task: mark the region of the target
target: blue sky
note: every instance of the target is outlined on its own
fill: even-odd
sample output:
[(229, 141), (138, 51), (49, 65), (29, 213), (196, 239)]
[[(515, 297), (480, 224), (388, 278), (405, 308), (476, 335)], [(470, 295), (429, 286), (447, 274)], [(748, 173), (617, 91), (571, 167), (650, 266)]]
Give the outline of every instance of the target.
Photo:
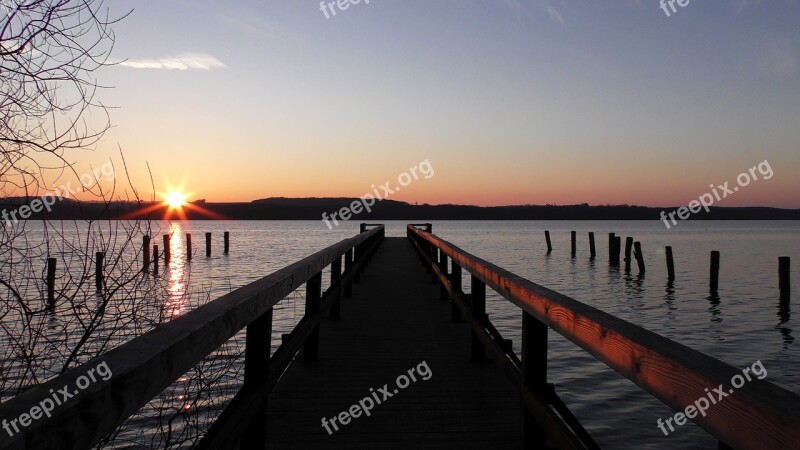
[[(800, 119), (800, 1), (693, 1), (667, 18), (657, 1), (618, 0), (601, 2), (564, 0), (363, 1), (327, 20), (317, 1), (213, 2), (201, 0), (139, 1), (113, 0), (111, 12), (135, 11), (116, 27), (115, 57), (129, 64), (106, 68), (98, 75), (100, 82), (115, 87), (102, 93), (103, 102), (116, 108), (111, 113), (115, 127), (86, 162), (116, 154), (118, 144), (126, 152), (135, 182), (147, 185), (146, 160), (152, 169), (158, 191), (179, 184), (196, 197), (227, 201), (279, 196), (357, 196), (427, 158), (436, 169), (436, 177), (411, 186), (397, 199), (433, 203), (517, 204), (522, 203), (629, 203), (653, 205), (683, 204), (767, 158), (776, 172), (771, 180), (746, 188), (726, 205), (767, 205), (800, 208)], [(195, 68), (167, 69), (178, 60)]]

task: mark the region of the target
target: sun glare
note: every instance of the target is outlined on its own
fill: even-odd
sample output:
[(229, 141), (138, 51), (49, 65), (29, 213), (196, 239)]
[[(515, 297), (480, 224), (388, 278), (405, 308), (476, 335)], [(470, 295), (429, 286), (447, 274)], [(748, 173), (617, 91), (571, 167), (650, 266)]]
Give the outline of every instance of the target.
[(165, 202), (170, 208), (174, 209), (178, 209), (182, 207), (186, 204), (186, 198), (184, 194), (177, 192), (172, 192), (167, 194), (165, 198)]

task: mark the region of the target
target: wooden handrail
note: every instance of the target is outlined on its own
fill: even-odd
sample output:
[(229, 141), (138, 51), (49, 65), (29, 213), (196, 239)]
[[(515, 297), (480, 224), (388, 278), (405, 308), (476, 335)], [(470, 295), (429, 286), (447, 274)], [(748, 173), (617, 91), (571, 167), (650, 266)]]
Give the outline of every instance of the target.
[[(68, 385), (71, 393), (75, 388), (76, 380), (100, 364), (106, 363), (113, 376), (107, 381), (99, 381), (76, 393), (66, 402), (54, 408), (50, 417), (40, 417), (11, 438), (4, 430), (0, 436), (0, 449), (57, 448), (90, 448), (172, 383), (245, 327), (271, 313), (271, 308), (296, 289), (321, 273), (323, 269), (355, 248), (368, 256), (385, 235), (384, 226), (379, 226), (335, 244), (189, 312), (62, 375), (32, 388), (0, 406), (0, 420), (16, 418), (52, 395), (50, 390), (56, 391)], [(311, 331), (303, 334), (303, 338), (312, 333), (317, 316), (300, 322)], [(355, 261), (350, 270), (357, 273), (365, 261)], [(342, 276), (342, 282), (351, 282), (353, 272)], [(268, 356), (269, 340), (258, 344), (266, 346)], [(259, 366), (252, 366), (257, 374)]]
[[(441, 238), (409, 225), (406, 230), (409, 238), (418, 242), (422, 251), (426, 248), (439, 252), (528, 314), (545, 324), (677, 411), (681, 411), (722, 384), (728, 392), (732, 377), (743, 374), (741, 370), (676, 342), (532, 282), (471, 254)], [(800, 448), (800, 396), (767, 381), (754, 378), (712, 406), (704, 417), (699, 415), (692, 420), (727, 446), (744, 449), (785, 448)], [(453, 286), (434, 261), (432, 267), (449, 289)], [(654, 416), (654, 432), (658, 432)]]

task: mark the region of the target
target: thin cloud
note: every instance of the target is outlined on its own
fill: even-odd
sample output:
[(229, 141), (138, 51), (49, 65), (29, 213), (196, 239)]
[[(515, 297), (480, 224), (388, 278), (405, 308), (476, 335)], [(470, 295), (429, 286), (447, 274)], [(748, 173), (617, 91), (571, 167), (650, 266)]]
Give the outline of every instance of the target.
[(557, 21), (558, 22), (564, 26), (565, 22), (561, 14), (552, 5), (548, 4), (546, 4), (545, 9), (547, 13), (552, 19)]
[[(562, 25), (565, 25), (565, 20), (561, 13), (547, 0), (533, 0), (531, 3), (535, 5), (539, 9), (545, 12), (548, 17)], [(529, 6), (521, 0), (505, 0), (505, 5), (515, 13), (519, 17), (524, 15), (532, 18), (536, 16), (531, 10)]]
[(186, 70), (209, 70), (228, 67), (224, 63), (212, 56), (206, 54), (196, 53), (184, 53), (176, 56), (156, 59), (143, 59), (127, 60), (117, 63), (122, 66), (139, 69), (147, 69)]

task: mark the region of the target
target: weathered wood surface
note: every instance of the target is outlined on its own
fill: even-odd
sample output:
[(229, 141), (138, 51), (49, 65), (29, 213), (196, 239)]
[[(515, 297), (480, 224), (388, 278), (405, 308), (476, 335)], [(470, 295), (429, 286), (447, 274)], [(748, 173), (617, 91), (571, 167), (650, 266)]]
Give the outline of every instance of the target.
[[(507, 299), (653, 395), (677, 411), (682, 410), (721, 384), (729, 391), (732, 376), (742, 374), (741, 370), (673, 341), (539, 285), (475, 256), (436, 236), (409, 227), (410, 232), (437, 247), (456, 263)], [(770, 449), (800, 448), (800, 396), (771, 383), (754, 379), (732, 393), (710, 409), (705, 417), (698, 416), (693, 421), (714, 436), (734, 448), (751, 449)]]
[[(300, 360), (293, 362), (270, 396), (267, 426), (269, 448), (503, 448), (519, 448), (521, 444), (521, 415), (519, 395), (502, 373), (490, 362), (470, 363), (471, 329), (467, 324), (451, 322), (451, 303), (439, 299), (439, 287), (431, 282), (406, 238), (387, 238), (354, 288), (353, 297), (341, 299), (341, 320), (325, 320), (321, 323), (318, 360), (311, 362)], [(432, 374), (429, 380), (415, 382), (373, 409), (369, 417), (362, 415), (329, 436), (320, 422), (323, 417), (332, 418), (370, 394), (369, 388), (377, 389), (388, 383), (394, 390), (395, 379), (422, 362), (426, 362)]]

